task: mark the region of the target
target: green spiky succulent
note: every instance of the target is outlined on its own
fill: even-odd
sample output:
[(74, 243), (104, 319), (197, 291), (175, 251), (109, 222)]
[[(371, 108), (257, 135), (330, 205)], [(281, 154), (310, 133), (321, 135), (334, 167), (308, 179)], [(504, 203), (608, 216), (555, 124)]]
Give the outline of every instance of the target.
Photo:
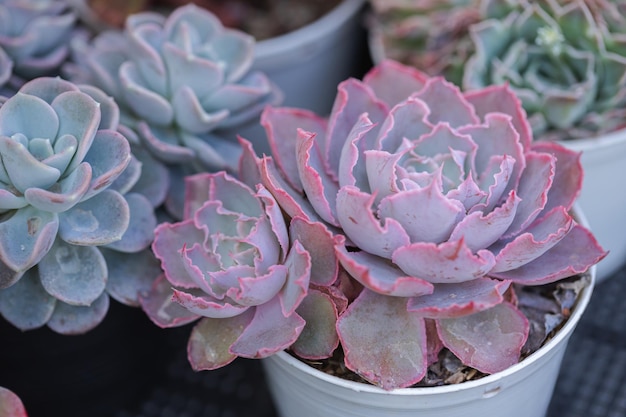
[(479, 4), (471, 0), (422, 1), (410, 2), (398, 0), (390, 3), (372, 0), (378, 23), (388, 18), (378, 42), (383, 45), (385, 56), (401, 60), (433, 75), (440, 74), (468, 90), (482, 88), (486, 86), (508, 84), (522, 101), (537, 139), (572, 139), (597, 136), (623, 127), (626, 114), (626, 0), (478, 0)]
[(626, 22), (619, 12), (626, 2), (594, 0), (554, 0), (536, 1), (488, 0), (483, 3), (484, 20), (470, 29), (471, 36), (475, 43), (476, 50), (464, 69), (463, 85), (465, 89), (479, 88), (491, 84), (509, 84), (522, 101), (536, 136), (554, 139), (570, 139), (597, 135), (622, 127), (626, 109), (626, 45), (624, 37)]

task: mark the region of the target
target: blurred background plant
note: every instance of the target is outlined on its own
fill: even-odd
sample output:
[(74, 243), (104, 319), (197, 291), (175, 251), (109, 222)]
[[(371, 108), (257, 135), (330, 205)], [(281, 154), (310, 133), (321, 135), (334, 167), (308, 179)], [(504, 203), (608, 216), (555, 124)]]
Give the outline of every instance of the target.
[(442, 74), (466, 90), (507, 83), (522, 100), (536, 139), (566, 140), (596, 136), (623, 128), (626, 115), (626, 20), (623, 14), (626, 5), (625, 1), (581, 0), (544, 0), (540, 1), (510, 0), (391, 2), (372, 0), (374, 13), (371, 21), (373, 54), (379, 58), (393, 57), (433, 75)]

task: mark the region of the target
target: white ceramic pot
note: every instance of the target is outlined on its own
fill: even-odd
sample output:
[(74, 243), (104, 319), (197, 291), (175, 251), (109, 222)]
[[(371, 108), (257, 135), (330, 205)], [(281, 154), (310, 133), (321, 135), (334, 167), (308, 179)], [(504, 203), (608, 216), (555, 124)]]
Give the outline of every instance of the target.
[(559, 142), (563, 145), (573, 150), (582, 152), (581, 159), (584, 170), (583, 188), (578, 203), (589, 222), (589, 226), (600, 243), (609, 253), (597, 266), (597, 279), (598, 283), (614, 274), (626, 261), (626, 187), (620, 185), (622, 180), (626, 177), (626, 128), (600, 137)]
[(366, 4), (366, 0), (344, 0), (321, 18), (299, 29), (280, 36), (257, 42), (253, 68), (264, 72), (285, 92), (285, 99), (282, 105), (309, 109), (324, 117), (330, 112), (340, 82), (352, 76), (360, 76), (363, 71), (364, 60), (362, 55), (367, 54), (367, 37), (363, 22), (363, 14)]
[[(578, 303), (569, 319), (558, 333), (540, 349), (517, 364), (503, 371), (477, 380), (454, 385), (422, 388), (406, 388), (387, 391), (371, 385), (345, 380), (314, 369), (287, 353), (282, 352), (262, 360), (271, 394), (281, 417), (464, 417), (487, 416), (526, 417), (544, 417), (551, 398), (568, 341), (589, 302), (595, 281), (596, 267), (590, 268), (591, 284), (582, 293)], [(579, 221), (585, 225), (584, 218), (577, 216)]]

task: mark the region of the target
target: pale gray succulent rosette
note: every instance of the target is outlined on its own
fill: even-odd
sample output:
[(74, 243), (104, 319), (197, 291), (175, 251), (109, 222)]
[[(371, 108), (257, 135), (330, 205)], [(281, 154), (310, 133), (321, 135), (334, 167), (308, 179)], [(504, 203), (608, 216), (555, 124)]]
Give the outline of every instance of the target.
[[(97, 86), (115, 98), (121, 107), (123, 124), (132, 129), (131, 135), (158, 160), (167, 165), (172, 173), (173, 193), (184, 188), (182, 176), (205, 171), (234, 170), (241, 150), (234, 140), (236, 127), (257, 118), (265, 105), (278, 102), (282, 95), (263, 73), (250, 71), (254, 55), (254, 38), (242, 32), (225, 28), (215, 15), (194, 5), (187, 5), (174, 10), (169, 16), (148, 12), (132, 15), (126, 20), (125, 30), (104, 32), (87, 44), (75, 44), (73, 64), (66, 66), (65, 71), (71, 79)], [(183, 195), (178, 193), (176, 203), (169, 199), (168, 208), (182, 218)]]
[(69, 44), (71, 36), (76, 26), (76, 16), (63, 0), (1, 0), (0, 5), (0, 85), (9, 85), (15, 89), (19, 88), (24, 82), (40, 76), (53, 75), (61, 66), (69, 55)]
[(591, 137), (623, 127), (626, 114), (626, 56), (625, 39), (626, 21), (620, 11), (625, 7), (622, 1), (604, 2), (546, 0), (541, 2), (501, 0), (486, 0), (482, 6), (486, 19), (470, 28), (477, 50), (465, 67), (463, 85), (465, 89), (479, 88), (493, 84), (508, 84), (522, 101), (536, 138), (565, 139)]
[[(27, 83), (13, 96), (7, 99), (0, 109), (0, 313), (8, 321), (23, 331), (46, 325), (58, 333), (69, 334), (83, 333), (93, 328), (105, 317), (111, 297), (128, 305), (138, 305), (138, 292), (151, 285), (150, 279), (158, 270), (158, 264), (149, 249), (157, 221), (153, 209), (164, 197), (164, 191), (146, 186), (148, 173), (153, 167), (148, 158), (132, 156), (129, 141), (118, 132), (119, 111), (113, 100), (93, 86), (78, 86), (60, 78), (40, 77)], [(160, 174), (156, 171), (148, 174), (154, 177)]]

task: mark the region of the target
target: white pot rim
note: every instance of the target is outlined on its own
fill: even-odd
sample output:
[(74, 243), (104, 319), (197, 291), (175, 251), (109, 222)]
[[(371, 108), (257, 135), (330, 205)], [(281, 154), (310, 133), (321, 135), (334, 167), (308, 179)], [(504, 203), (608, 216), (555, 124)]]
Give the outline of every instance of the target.
[[(572, 314), (554, 336), (539, 349), (521, 361), (500, 372), (485, 376), (477, 380), (463, 382), (459, 384), (455, 384), (432, 387), (401, 388), (388, 391), (373, 385), (348, 380), (328, 374), (312, 367), (286, 352), (282, 351), (275, 354), (288, 365), (296, 368), (305, 373), (310, 374), (322, 380), (348, 390), (373, 394), (393, 395), (418, 397), (423, 396), (446, 395), (452, 392), (466, 391), (484, 386), (494, 384), (529, 366), (551, 352), (565, 339), (569, 338), (580, 320), (590, 301), (596, 278), (596, 264), (589, 269), (590, 283), (582, 292)], [(582, 225), (588, 228), (588, 223), (582, 212), (575, 205), (573, 210), (578, 221)]]
[(588, 138), (573, 139), (557, 141), (569, 149), (576, 151), (590, 151), (596, 149), (608, 148), (613, 146), (618, 143), (625, 142), (626, 140), (626, 127), (618, 130), (601, 135)]
[(313, 42), (326, 35), (330, 28), (339, 28), (359, 10), (365, 4), (365, 0), (343, 0), (331, 10), (323, 16), (316, 20), (300, 28), (282, 35), (259, 41), (256, 44), (256, 58), (262, 58), (266, 59), (275, 56), (280, 56), (295, 50), (302, 48), (303, 44)]

